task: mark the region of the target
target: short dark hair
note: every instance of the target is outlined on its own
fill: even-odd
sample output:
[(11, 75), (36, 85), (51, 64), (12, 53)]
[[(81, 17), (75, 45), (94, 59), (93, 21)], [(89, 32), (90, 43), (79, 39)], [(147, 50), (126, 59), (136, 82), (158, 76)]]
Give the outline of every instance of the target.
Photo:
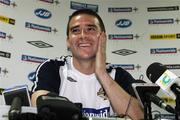
[(81, 14), (85, 14), (93, 16), (97, 18), (99, 22), (99, 25), (101, 29), (101, 31), (106, 32), (104, 24), (100, 16), (95, 12), (89, 9), (81, 9), (79, 10), (78, 10), (72, 13), (72, 14), (69, 18), (66, 31), (66, 34), (68, 37), (69, 33), (69, 26), (70, 22), (73, 17)]

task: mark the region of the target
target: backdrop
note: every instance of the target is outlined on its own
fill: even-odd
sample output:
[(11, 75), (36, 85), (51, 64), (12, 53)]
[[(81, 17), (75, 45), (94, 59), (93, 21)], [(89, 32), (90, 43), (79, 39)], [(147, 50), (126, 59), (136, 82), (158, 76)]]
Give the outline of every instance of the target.
[[(180, 50), (179, 45), (180, 41), (180, 18), (179, 16), (180, 12), (179, 8), (180, 4), (180, 0), (152, 0), (150, 1), (144, 0), (76, 0), (72, 1), (68, 0), (0, 0), (0, 88), (7, 88), (19, 85), (27, 84), (30, 90), (33, 84), (34, 72), (39, 64), (49, 58), (55, 58), (64, 55), (71, 54), (67, 51), (66, 42), (66, 26), (69, 15), (77, 9), (88, 8), (98, 12), (102, 18), (106, 26), (108, 39), (107, 42), (107, 61), (117, 66), (121, 66), (133, 75), (135, 79), (143, 79), (148, 82), (150, 82), (146, 76), (146, 70), (149, 65), (154, 62), (159, 62), (165, 64), (174, 73), (179, 76), (180, 74)], [(174, 104), (173, 100), (165, 94), (159, 93), (168, 104)]]

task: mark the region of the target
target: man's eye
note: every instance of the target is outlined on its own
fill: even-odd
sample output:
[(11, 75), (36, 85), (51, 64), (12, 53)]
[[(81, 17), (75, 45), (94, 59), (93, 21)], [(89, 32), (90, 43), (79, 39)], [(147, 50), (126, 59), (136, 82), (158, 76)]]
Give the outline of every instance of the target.
[(89, 31), (95, 31), (97, 30), (93, 27), (90, 27), (86, 29)]
[(77, 33), (81, 30), (78, 29), (75, 29), (75, 28), (70, 31), (73, 33)]

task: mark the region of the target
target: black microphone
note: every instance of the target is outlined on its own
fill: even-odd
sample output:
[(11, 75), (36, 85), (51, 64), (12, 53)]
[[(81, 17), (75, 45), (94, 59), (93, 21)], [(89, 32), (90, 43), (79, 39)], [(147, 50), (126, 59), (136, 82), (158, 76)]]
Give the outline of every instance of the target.
[(8, 116), (9, 120), (18, 120), (19, 117), (21, 113), (21, 110), (22, 102), (20, 97), (15, 97), (12, 102), (10, 109), (8, 113)]
[(68, 98), (61, 96), (60, 96), (57, 94), (51, 92), (46, 95), (42, 95), (38, 97), (36, 102), (37, 104), (37, 110), (39, 115), (42, 116), (43, 119), (46, 118), (53, 120), (58, 120), (64, 118), (62, 119), (71, 120), (81, 120), (83, 116), (82, 115), (82, 111), (81, 109), (82, 105), (80, 103), (76, 104), (70, 101), (69, 100)]
[(155, 83), (160, 86), (162, 90), (172, 97), (174, 99), (176, 98), (175, 93), (179, 90), (179, 94), (180, 92), (180, 90), (178, 88), (180, 88), (178, 85), (179, 80), (180, 81), (178, 77), (173, 73), (166, 68), (167, 67), (162, 64), (157, 62), (150, 64), (149, 67), (147, 69), (146, 74), (149, 79), (150, 80), (154, 83)]
[(133, 84), (132, 82), (132, 86), (137, 97), (139, 99), (142, 106), (143, 107), (144, 107), (144, 103), (148, 101), (150, 101), (157, 105), (159, 107), (171, 113), (174, 113), (175, 112), (174, 108), (169, 105), (168, 105), (163, 101), (165, 100), (163, 100), (156, 95), (160, 88), (160, 87), (153, 83), (147, 83), (144, 81), (140, 80), (136, 80)]
[(149, 93), (146, 93), (146, 94), (150, 100), (151, 101), (155, 104), (161, 108), (162, 108), (167, 111), (171, 113), (175, 113), (175, 112), (174, 108), (164, 102), (164, 100), (163, 100), (157, 96), (153, 94)]
[(11, 88), (6, 89), (2, 92), (5, 102), (6, 105), (11, 105), (8, 113), (9, 120), (18, 120), (20, 116), (21, 112), (21, 107), (24, 106), (29, 106), (31, 105), (29, 92), (28, 89), (27, 85), (21, 85), (23, 86), (18, 86)]

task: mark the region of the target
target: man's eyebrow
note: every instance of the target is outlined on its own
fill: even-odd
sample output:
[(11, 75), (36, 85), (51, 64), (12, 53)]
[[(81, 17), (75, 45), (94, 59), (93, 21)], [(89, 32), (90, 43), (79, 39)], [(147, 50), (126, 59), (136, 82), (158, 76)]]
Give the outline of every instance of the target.
[[(85, 25), (88, 27), (99, 28), (94, 24), (87, 24), (89, 25)], [(70, 27), (70, 31), (71, 31), (76, 28), (80, 27), (80, 25), (78, 25)]]
[(79, 27), (79, 25), (74, 26), (70, 27), (70, 30), (72, 30)]
[(89, 24), (86, 26), (91, 27), (97, 28), (98, 27), (94, 24)]

